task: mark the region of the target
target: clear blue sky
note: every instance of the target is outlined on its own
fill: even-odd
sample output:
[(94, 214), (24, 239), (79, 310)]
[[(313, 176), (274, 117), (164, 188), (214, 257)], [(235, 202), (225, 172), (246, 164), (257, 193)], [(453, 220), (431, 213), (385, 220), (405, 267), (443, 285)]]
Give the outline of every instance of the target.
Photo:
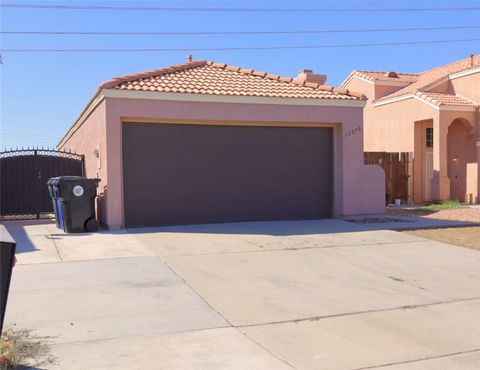
[[(185, 62), (187, 51), (175, 52), (133, 53), (76, 53), (26, 54), (2, 53), (1, 78), (1, 147), (36, 145), (53, 146), (67, 130), (101, 82), (115, 76), (148, 70)], [(455, 12), (381, 13), (213, 13), (185, 12), (10, 9), (2, 8), (1, 31), (272, 31), (372, 28), (388, 28), (480, 25), (480, 11)], [(268, 51), (198, 51), (193, 53), (194, 59), (207, 59), (293, 77), (299, 69), (307, 68), (328, 75), (328, 85), (339, 85), (352, 69), (389, 70), (417, 72), (480, 52), (480, 42), (450, 44), (356, 48), (319, 49)], [(306, 45), (458, 39), (480, 37), (480, 29), (463, 30), (344, 34), (205, 36), (34, 36), (2, 35), (1, 49), (44, 48), (187, 48), (243, 46)], [(23, 2), (29, 4), (60, 4), (187, 7), (342, 8), (463, 7), (480, 6), (480, 1), (441, 1), (431, 2), (409, 1), (355, 2), (249, 1), (196, 1), (192, 2), (138, 1), (33, 1)], [(3, 3), (22, 3), (17, 0), (3, 0)]]

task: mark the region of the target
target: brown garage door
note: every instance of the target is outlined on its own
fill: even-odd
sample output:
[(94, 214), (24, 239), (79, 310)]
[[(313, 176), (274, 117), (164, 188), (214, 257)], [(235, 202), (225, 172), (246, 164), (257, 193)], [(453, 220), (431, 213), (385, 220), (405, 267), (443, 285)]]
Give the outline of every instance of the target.
[(123, 123), (123, 159), (125, 223), (126, 227), (264, 220), (310, 219), (331, 216), (333, 173), (333, 133), (331, 128), (270, 127), (129, 123)]

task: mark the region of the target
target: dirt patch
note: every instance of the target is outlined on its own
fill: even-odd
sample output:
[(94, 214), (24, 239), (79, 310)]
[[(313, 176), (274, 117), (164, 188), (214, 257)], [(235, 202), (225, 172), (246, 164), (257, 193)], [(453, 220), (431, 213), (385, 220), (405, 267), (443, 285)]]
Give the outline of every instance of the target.
[(448, 209), (437, 211), (429, 211), (417, 209), (396, 209), (392, 208), (388, 209), (387, 214), (394, 216), (404, 216), (423, 217), (432, 219), (436, 219), (457, 221), (480, 222), (480, 208), (466, 207), (460, 207), (462, 208)]
[(476, 208), (462, 207), (462, 208), (443, 210), (433, 213), (429, 215), (425, 216), (426, 217), (434, 219), (442, 219), (460, 221), (480, 222), (480, 208)]
[(416, 217), (423, 217), (435, 213), (435, 211), (429, 211), (412, 208), (388, 208), (386, 213), (391, 216), (395, 216)]
[(429, 229), (406, 231), (402, 231), (408, 234), (442, 242), (472, 249), (479, 250), (480, 252), (480, 226), (473, 227), (461, 227), (451, 228)]

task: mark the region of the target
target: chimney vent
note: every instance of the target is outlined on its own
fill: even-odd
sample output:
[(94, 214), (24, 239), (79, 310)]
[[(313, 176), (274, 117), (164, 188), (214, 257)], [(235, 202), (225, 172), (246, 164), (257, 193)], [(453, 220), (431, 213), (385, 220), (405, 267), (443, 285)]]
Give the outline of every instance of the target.
[(192, 54), (188, 54), (187, 58), (187, 62), (190, 63), (192, 63), (193, 59), (193, 58)]
[(396, 72), (392, 71), (391, 71), (387, 73), (386, 72), (386, 77), (393, 78), (399, 78), (398, 74)]
[(303, 69), (299, 71), (298, 76), (293, 79), (294, 82), (301, 83), (308, 82), (313, 83), (317, 83), (321, 85), (322, 85), (326, 82), (327, 78), (327, 76), (323, 74), (317, 74), (313, 73), (313, 70), (309, 69)]

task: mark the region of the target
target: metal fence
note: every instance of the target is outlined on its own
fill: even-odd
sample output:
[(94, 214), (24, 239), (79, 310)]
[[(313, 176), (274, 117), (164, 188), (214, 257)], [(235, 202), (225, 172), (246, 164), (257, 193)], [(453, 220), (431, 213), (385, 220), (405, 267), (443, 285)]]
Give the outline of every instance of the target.
[(42, 148), (22, 148), (7, 150), (0, 153), (0, 219), (33, 219), (50, 217), (53, 211), (52, 203), (48, 191), (47, 182), (51, 177), (62, 176), (84, 176), (84, 156), (74, 153)]

